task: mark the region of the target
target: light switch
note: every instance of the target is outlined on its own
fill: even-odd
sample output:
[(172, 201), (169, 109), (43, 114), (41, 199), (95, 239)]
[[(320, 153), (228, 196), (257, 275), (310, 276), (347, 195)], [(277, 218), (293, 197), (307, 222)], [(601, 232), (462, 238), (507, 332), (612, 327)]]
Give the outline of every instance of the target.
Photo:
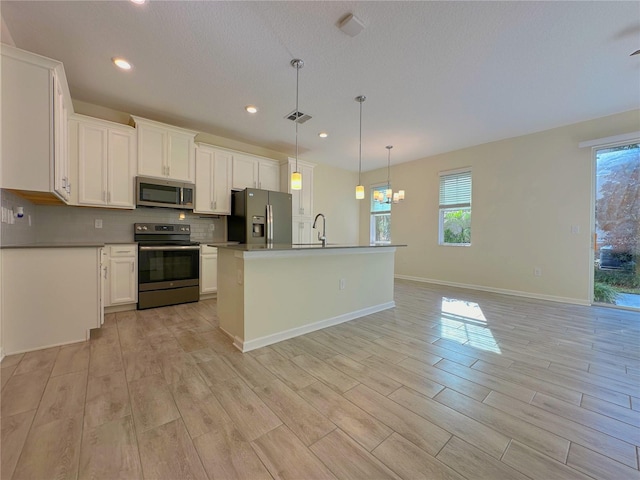
[(97, 229), (101, 229), (103, 224), (102, 219), (95, 219), (95, 228)]

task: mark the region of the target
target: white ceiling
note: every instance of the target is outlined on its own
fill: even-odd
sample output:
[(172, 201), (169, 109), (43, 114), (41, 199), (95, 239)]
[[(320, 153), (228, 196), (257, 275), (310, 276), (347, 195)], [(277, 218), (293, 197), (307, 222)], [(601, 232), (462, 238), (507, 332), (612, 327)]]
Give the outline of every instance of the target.
[[(75, 99), (261, 146), (291, 155), (295, 153), (295, 126), (283, 117), (295, 109), (295, 71), (289, 60), (300, 57), (306, 64), (300, 71), (300, 110), (314, 118), (299, 127), (300, 158), (357, 171), (358, 164), (359, 105), (353, 98), (364, 94), (362, 160), (364, 171), (386, 166), (386, 145), (393, 144), (392, 164), (634, 109), (640, 108), (640, 55), (629, 56), (640, 47), (640, 2), (513, 2), (205, 1), (153, 1), (140, 7), (128, 1), (17, 2), (2, 0), (0, 10), (16, 46), (62, 61)], [(338, 21), (353, 12), (367, 27), (353, 39), (337, 28)], [(134, 69), (126, 74), (114, 68), (109, 59), (121, 55), (133, 62)], [(260, 113), (252, 117), (243, 110), (246, 104), (257, 104)], [(316, 136), (323, 129), (330, 134), (326, 140)]]

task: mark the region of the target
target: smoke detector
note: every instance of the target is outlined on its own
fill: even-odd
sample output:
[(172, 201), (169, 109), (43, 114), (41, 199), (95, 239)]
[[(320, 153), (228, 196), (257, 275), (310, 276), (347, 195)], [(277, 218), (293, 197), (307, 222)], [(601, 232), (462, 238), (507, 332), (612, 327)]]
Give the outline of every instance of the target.
[(360, 33), (365, 27), (364, 23), (358, 18), (354, 14), (349, 14), (341, 20), (338, 26), (343, 32), (352, 37), (354, 37)]
[(311, 115), (305, 114), (299, 111), (294, 110), (290, 113), (284, 116), (284, 118), (295, 122), (299, 124), (302, 124), (311, 119), (312, 117)]

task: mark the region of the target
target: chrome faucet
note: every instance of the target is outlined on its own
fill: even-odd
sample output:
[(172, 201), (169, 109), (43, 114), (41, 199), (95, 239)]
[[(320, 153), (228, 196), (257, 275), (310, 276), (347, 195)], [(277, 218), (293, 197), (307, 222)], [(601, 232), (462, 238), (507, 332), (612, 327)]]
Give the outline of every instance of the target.
[(326, 247), (326, 220), (324, 214), (321, 213), (317, 214), (314, 220), (312, 228), (314, 229), (316, 228), (316, 224), (319, 217), (322, 217), (322, 235), (319, 231), (318, 234), (318, 241), (319, 239), (322, 243), (322, 247)]

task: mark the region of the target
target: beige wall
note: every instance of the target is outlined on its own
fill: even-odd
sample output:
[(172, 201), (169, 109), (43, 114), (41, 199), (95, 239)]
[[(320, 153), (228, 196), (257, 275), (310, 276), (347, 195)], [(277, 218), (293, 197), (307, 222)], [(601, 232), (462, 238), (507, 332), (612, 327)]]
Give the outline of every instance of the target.
[[(355, 197), (355, 188), (358, 178), (357, 172), (352, 172), (318, 163), (314, 170), (314, 214), (323, 213), (326, 217), (327, 241), (331, 243), (344, 244), (358, 244), (358, 233), (359, 204)], [(317, 238), (316, 231), (313, 238)]]
[[(590, 300), (592, 171), (592, 152), (590, 148), (578, 148), (579, 142), (632, 132), (640, 130), (640, 111), (636, 110), (533, 134), (490, 143), (394, 166), (391, 173), (392, 187), (406, 189), (406, 201), (392, 207), (392, 243), (405, 243), (409, 246), (396, 252), (395, 275), (435, 282), (586, 304)], [(438, 172), (462, 167), (472, 167), (472, 245), (468, 247), (438, 246)], [(364, 201), (360, 208), (360, 241), (368, 241), (369, 231), (368, 204)], [(386, 180), (386, 168), (366, 173), (364, 177), (365, 186)], [(542, 276), (534, 277), (534, 267), (542, 268)], [(580, 233), (572, 233), (571, 226), (579, 226)]]

